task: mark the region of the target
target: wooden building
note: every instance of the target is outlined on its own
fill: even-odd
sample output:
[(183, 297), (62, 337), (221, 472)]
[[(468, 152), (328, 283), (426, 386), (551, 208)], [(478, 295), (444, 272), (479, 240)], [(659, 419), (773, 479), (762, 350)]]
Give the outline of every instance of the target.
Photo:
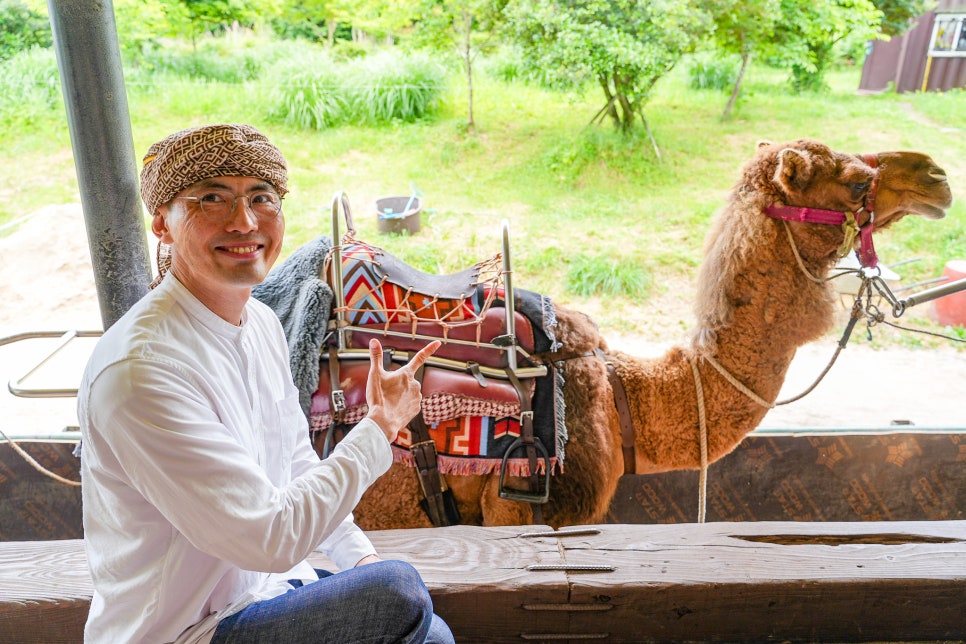
[(901, 36), (887, 41), (874, 41), (871, 51), (865, 60), (859, 90), (869, 92), (879, 92), (887, 89), (891, 83), (897, 92), (924, 91), (944, 91), (956, 88), (966, 88), (966, 0), (940, 0), (934, 10), (924, 14), (917, 19), (914, 27)]

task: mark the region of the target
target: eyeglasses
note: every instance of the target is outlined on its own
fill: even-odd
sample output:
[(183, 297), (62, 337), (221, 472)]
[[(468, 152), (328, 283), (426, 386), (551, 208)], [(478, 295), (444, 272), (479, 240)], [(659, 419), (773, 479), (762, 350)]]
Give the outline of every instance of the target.
[(269, 191), (259, 191), (251, 194), (236, 195), (228, 192), (211, 192), (198, 196), (179, 196), (174, 198), (197, 202), (205, 218), (215, 223), (223, 223), (231, 219), (234, 212), (237, 199), (242, 198), (247, 198), (249, 207), (259, 220), (273, 220), (280, 214), (282, 198), (276, 193)]

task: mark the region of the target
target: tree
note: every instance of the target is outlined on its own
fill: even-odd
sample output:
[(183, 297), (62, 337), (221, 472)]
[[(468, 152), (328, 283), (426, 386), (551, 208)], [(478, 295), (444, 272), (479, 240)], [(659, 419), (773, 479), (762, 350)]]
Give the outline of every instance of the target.
[(442, 51), (454, 51), (459, 55), (467, 82), (467, 103), (468, 115), (467, 122), (470, 127), (474, 126), (473, 101), (474, 81), (473, 70), (476, 57), (493, 42), (493, 37), (503, 22), (502, 10), (506, 4), (506, 0), (422, 0), (417, 7), (412, 36), (413, 43), (417, 46), (425, 46)]
[(776, 22), (776, 28), (770, 46), (773, 58), (789, 66), (792, 74), (792, 86), (798, 91), (814, 91), (824, 89), (824, 76), (834, 59), (835, 46), (847, 36), (862, 41), (872, 40), (879, 32), (883, 13), (869, 0), (780, 0), (781, 19)]
[(532, 65), (540, 70), (552, 85), (565, 86), (583, 83), (589, 79), (597, 83), (604, 93), (605, 103), (591, 122), (595, 123), (609, 117), (620, 131), (629, 132), (639, 116), (656, 152), (660, 154), (644, 114), (644, 108), (654, 85), (713, 28), (710, 14), (692, 0), (516, 0), (509, 3), (506, 11), (509, 23)]
[(304, 25), (306, 31), (313, 34), (317, 39), (325, 41), (326, 45), (330, 50), (334, 45), (336, 31), (341, 23), (348, 22), (360, 3), (349, 0), (291, 0), (280, 7), (280, 17), (282, 21), (295, 25)]
[(737, 101), (745, 74), (752, 57), (769, 39), (775, 28), (776, 21), (780, 18), (779, 9), (779, 0), (734, 0), (730, 2), (723, 2), (718, 5), (714, 19), (716, 28), (714, 34), (715, 43), (719, 51), (739, 55), (741, 59), (740, 69), (727, 104), (722, 114), (722, 118), (727, 118)]
[(929, 0), (873, 0), (874, 6), (882, 12), (882, 19), (880, 32), (882, 36), (891, 37), (899, 36), (912, 27), (913, 19), (925, 13), (928, 7), (935, 4)]
[(21, 51), (28, 49), (33, 46), (48, 47), (52, 45), (52, 34), (49, 21), (46, 15), (27, 6), (17, 0), (0, 0), (0, 61), (4, 60)]
[(720, 52), (739, 54), (742, 60), (738, 76), (722, 117), (729, 115), (739, 95), (745, 72), (752, 57), (762, 54), (789, 66), (792, 72), (792, 85), (799, 89), (820, 89), (824, 83), (824, 74), (834, 57), (836, 44), (846, 37), (866, 40), (874, 37), (889, 37), (901, 34), (912, 26), (912, 19), (926, 11), (927, 0), (877, 0), (865, 1), (793, 0), (722, 0), (715, 4), (715, 43)]
[(235, 23), (250, 27), (276, 13), (275, 3), (270, 0), (167, 0), (172, 9), (169, 15), (175, 24), (180, 24), (194, 43), (197, 36), (207, 32), (217, 32), (228, 29)]

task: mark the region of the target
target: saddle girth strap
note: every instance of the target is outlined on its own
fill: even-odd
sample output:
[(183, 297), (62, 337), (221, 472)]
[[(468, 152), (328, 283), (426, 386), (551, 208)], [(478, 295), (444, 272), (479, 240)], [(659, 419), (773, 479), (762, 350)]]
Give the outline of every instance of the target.
[(636, 474), (635, 434), (626, 391), (613, 363), (606, 358), (600, 351), (599, 354), (605, 361), (608, 380), (611, 387), (620, 425), (622, 441), (622, 449), (625, 474)]
[(336, 444), (336, 428), (344, 422), (347, 405), (344, 393), (340, 386), (340, 373), (338, 353), (335, 347), (330, 347), (328, 359), (330, 382), (330, 395), (332, 414), (332, 420), (323, 438), (321, 458), (327, 458)]
[[(531, 402), (526, 389), (512, 369), (508, 368), (504, 370), (516, 390), (520, 401), (520, 437), (528, 462), (529, 471), (528, 484), (531, 492), (536, 493), (541, 487), (541, 480), (538, 472), (539, 456), (534, 443), (533, 422), (533, 412)], [(534, 524), (543, 524), (542, 506), (538, 503), (531, 503)]]
[[(413, 456), (418, 480), (424, 497), (420, 504), (434, 526), (439, 527), (460, 524), (461, 517), (451, 490), (449, 490), (439, 470), (436, 446), (435, 441), (431, 438), (428, 427), (421, 411), (408, 424), (413, 438), (410, 450)], [(421, 382), (424, 370), (421, 366), (414, 377)]]

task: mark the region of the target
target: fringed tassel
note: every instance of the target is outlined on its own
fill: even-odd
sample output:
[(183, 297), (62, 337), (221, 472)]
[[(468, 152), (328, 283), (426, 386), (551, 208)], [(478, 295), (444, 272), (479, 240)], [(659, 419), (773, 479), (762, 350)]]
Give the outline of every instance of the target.
[[(437, 455), (438, 470), (444, 475), (475, 476), (491, 474), (499, 474), (502, 468), (502, 459), (492, 459), (473, 457), (455, 457), (443, 455)], [(507, 463), (507, 475), (517, 477), (525, 477), (530, 475), (528, 459), (522, 458), (510, 458)], [(393, 461), (411, 467), (415, 465), (412, 453), (407, 449), (392, 444)], [(563, 472), (563, 465), (555, 458), (550, 458), (550, 465), (551, 476)], [(537, 473), (543, 474), (544, 469), (542, 461)]]

